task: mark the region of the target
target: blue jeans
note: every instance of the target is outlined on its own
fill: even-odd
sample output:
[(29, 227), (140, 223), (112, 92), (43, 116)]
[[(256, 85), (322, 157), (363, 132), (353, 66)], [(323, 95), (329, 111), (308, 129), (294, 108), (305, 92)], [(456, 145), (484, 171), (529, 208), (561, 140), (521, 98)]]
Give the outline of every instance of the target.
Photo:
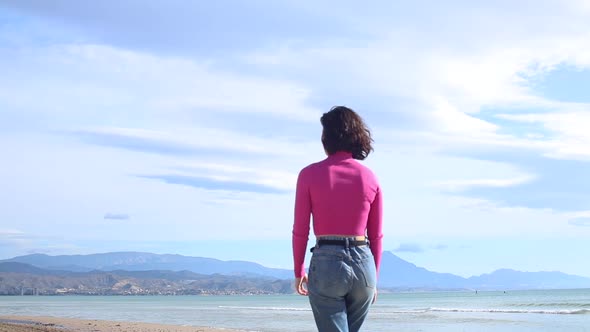
[(347, 248), (340, 245), (324, 245), (314, 248), (309, 268), (308, 283), (309, 299), (318, 331), (323, 332), (358, 332), (367, 315), (375, 293), (376, 283), (376, 270), (373, 256), (368, 245)]

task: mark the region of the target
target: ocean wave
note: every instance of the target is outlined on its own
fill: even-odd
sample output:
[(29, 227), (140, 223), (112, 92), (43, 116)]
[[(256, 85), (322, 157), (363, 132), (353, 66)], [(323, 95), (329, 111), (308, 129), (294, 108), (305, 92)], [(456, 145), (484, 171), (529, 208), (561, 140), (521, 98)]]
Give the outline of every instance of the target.
[(553, 303), (528, 303), (514, 304), (514, 306), (531, 307), (562, 307), (583, 308), (590, 308), (590, 303), (569, 302), (557, 302)]
[(386, 311), (386, 313), (393, 313), (406, 314), (425, 313), (429, 311), (429, 309), (417, 309), (411, 310), (413, 309), (410, 309), (406, 310), (394, 310)]
[(254, 310), (275, 311), (311, 311), (311, 309), (309, 308), (304, 308), (282, 307), (269, 307), (247, 306), (218, 306), (218, 308), (225, 309), (235, 309), (250, 310)]
[[(377, 309), (376, 313), (382, 314), (386, 313), (391, 314), (417, 314), (431, 312), (454, 312), (477, 313), (512, 313), (535, 314), (560, 314), (564, 315), (573, 314), (590, 314), (590, 309), (534, 309), (488, 308), (450, 308), (430, 307), (432, 308), (418, 309), (392, 309), (381, 310)], [(291, 307), (254, 306), (217, 306), (221, 309), (244, 310), (277, 311), (311, 311), (311, 308)]]
[(489, 309), (479, 309), (457, 308), (429, 308), (428, 311), (437, 312), (462, 312), (485, 313), (505, 313), (546, 314), (590, 314), (590, 309), (575, 309), (571, 310), (563, 309), (553, 309), (549, 310), (539, 309), (496, 309), (495, 308)]

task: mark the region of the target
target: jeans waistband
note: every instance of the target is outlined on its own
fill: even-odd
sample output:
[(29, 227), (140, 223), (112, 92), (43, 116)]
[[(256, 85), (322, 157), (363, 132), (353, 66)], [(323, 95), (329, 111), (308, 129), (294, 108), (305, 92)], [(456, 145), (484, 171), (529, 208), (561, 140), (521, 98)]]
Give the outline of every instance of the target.
[(355, 240), (343, 239), (339, 240), (325, 239), (321, 239), (317, 241), (316, 246), (331, 245), (337, 245), (347, 247), (354, 247), (358, 246), (367, 245), (369, 241), (365, 240)]
[(322, 237), (316, 240), (316, 244), (315, 247), (311, 248), (309, 252), (313, 252), (314, 249), (327, 245), (340, 246), (346, 248), (357, 247), (362, 246), (369, 245), (369, 239), (361, 240), (357, 240), (356, 237), (346, 237), (330, 236), (328, 237)]

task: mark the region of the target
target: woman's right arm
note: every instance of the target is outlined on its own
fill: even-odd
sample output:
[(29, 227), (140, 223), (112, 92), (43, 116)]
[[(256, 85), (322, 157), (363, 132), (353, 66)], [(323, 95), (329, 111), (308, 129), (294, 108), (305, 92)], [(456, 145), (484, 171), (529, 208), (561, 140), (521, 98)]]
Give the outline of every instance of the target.
[(295, 278), (302, 278), (306, 275), (304, 263), (310, 228), (311, 204), (311, 200), (308, 183), (305, 178), (305, 169), (299, 173), (297, 182), (296, 191), (294, 213), (294, 221), (292, 235), (292, 241), (294, 265)]

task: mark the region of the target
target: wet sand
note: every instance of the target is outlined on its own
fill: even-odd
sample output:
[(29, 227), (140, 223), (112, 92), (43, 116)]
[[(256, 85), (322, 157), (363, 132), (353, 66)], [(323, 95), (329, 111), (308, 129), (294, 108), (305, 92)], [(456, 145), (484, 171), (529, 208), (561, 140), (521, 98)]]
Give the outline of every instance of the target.
[(239, 331), (233, 330), (205, 327), (183, 326), (159, 324), (134, 322), (107, 321), (101, 320), (90, 320), (67, 318), (36, 316), (0, 316), (0, 332), (104, 332), (233, 332)]

